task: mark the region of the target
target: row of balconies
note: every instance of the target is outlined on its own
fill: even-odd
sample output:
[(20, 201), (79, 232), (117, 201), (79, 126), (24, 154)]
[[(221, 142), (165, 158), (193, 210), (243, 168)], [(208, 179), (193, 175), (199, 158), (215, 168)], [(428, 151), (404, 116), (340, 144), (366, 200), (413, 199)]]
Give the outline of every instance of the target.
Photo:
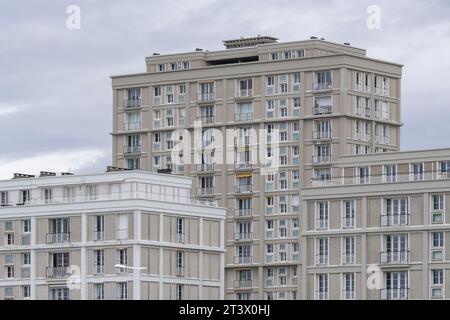
[[(409, 296), (409, 288), (397, 288), (393, 289), (380, 289), (380, 296), (382, 300), (407, 300)], [(341, 300), (354, 300), (356, 297), (355, 290), (343, 290), (341, 293)], [(329, 291), (316, 291), (314, 297), (315, 300), (329, 300)]]
[[(389, 252), (380, 252), (380, 264), (410, 264), (410, 251), (391, 251)], [(329, 262), (329, 254), (316, 254), (316, 260), (315, 262), (316, 266), (327, 266)], [(343, 253), (341, 259), (342, 257), (341, 263), (344, 265), (355, 264), (355, 253)]]
[[(381, 227), (389, 227), (393, 226), (397, 227), (402, 226), (408, 226), (410, 219), (410, 213), (406, 214), (386, 215), (381, 215), (381, 219), (380, 223)], [(328, 230), (329, 226), (329, 219), (324, 219), (318, 218), (320, 219), (316, 219), (316, 230)], [(344, 217), (342, 220), (342, 228), (353, 228), (355, 225), (355, 218)]]

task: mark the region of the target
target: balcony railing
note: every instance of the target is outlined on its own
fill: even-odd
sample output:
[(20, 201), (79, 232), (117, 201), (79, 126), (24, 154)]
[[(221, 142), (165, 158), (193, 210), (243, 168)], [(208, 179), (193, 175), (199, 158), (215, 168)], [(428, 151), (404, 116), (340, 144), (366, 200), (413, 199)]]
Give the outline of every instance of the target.
[(46, 271), (47, 277), (48, 278), (65, 278), (70, 276), (70, 267), (47, 267), (47, 273)]
[(381, 292), (381, 299), (384, 300), (407, 300), (409, 296), (409, 288), (398, 288), (394, 289), (382, 289)]
[(251, 240), (252, 238), (252, 233), (250, 232), (238, 232), (236, 233), (235, 234), (235, 240)]
[(141, 130), (142, 128), (142, 122), (128, 122), (124, 123), (124, 130), (127, 131), (132, 131)]
[(328, 263), (328, 255), (326, 254), (317, 254), (316, 257), (316, 265), (327, 265)]
[(355, 254), (353, 253), (344, 253), (342, 256), (342, 262), (344, 265), (353, 264), (355, 263)]
[(215, 187), (199, 187), (201, 188), (197, 188), (197, 195), (213, 195), (215, 193), (214, 188)]
[(244, 208), (240, 209), (235, 209), (235, 216), (242, 217), (247, 217), (252, 215), (252, 209), (250, 208)]
[(317, 83), (313, 83), (313, 91), (322, 91), (331, 90), (332, 88), (332, 82), (315, 82)]
[(142, 99), (127, 99), (123, 101), (123, 104), (124, 108), (140, 108), (142, 105)]
[(355, 218), (350, 218), (344, 217), (343, 220), (343, 228), (353, 228), (355, 225)]
[(235, 256), (235, 264), (251, 264), (252, 262), (252, 256)]
[(313, 164), (326, 164), (331, 163), (331, 155), (323, 155), (321, 156), (313, 156), (313, 160), (312, 158)]
[(253, 284), (252, 286), (252, 280), (235, 280), (235, 288), (252, 288)]
[(252, 121), (253, 119), (253, 113), (251, 112), (247, 112), (245, 113), (235, 113), (235, 121)]
[(409, 214), (396, 214), (392, 215), (381, 215), (381, 225), (382, 227), (399, 226), (405, 226), (409, 225)]
[(234, 143), (235, 147), (240, 147), (249, 146), (251, 143), (251, 137), (249, 136), (246, 136), (242, 137), (235, 137), (234, 139)]
[(328, 298), (329, 294), (328, 291), (316, 291), (315, 294), (315, 300), (328, 300)]
[(235, 185), (235, 192), (238, 193), (248, 193), (252, 192), (252, 185), (250, 184), (246, 185), (242, 185), (238, 184), (239, 185)]
[(244, 162), (235, 162), (234, 167), (237, 170), (251, 169), (252, 168), (252, 164), (251, 161), (248, 161)]
[(201, 102), (207, 102), (214, 101), (216, 98), (215, 92), (208, 92), (206, 93), (199, 93), (198, 96), (198, 101)]
[(178, 266), (176, 267), (177, 271), (177, 277), (184, 277), (185, 275), (185, 267), (183, 266)]
[(203, 172), (214, 171), (215, 167), (214, 164), (198, 164), (197, 167), (197, 171)]
[(375, 142), (379, 144), (389, 144), (387, 145), (391, 144), (390, 139), (390, 137), (386, 136), (382, 136), (376, 135), (375, 138)]
[(94, 241), (103, 241), (104, 239), (104, 232), (102, 231), (94, 231)]
[(345, 300), (354, 300), (355, 298), (355, 291), (353, 290), (343, 290), (342, 293), (342, 299)]
[(404, 264), (409, 263), (410, 259), (410, 252), (408, 251), (393, 251), (391, 252), (381, 252), (381, 263), (386, 264)]
[(371, 137), (371, 135), (367, 133), (361, 132), (356, 132), (355, 135), (355, 139), (358, 140), (367, 142), (370, 141)]
[(241, 98), (252, 97), (253, 95), (253, 90), (251, 89), (240, 89), (242, 90), (238, 90), (237, 95), (237, 97)]
[(70, 243), (70, 232), (66, 232), (68, 233), (47, 233), (47, 244)]
[(123, 151), (124, 154), (132, 154), (141, 153), (142, 151), (142, 147), (141, 145), (137, 145), (135, 146), (124, 146)]
[(328, 229), (329, 221), (329, 219), (317, 219), (316, 222), (316, 229), (320, 230), (324, 230)]
[(100, 265), (94, 264), (93, 267), (93, 274), (96, 275), (103, 275), (104, 273), (104, 265)]
[(215, 122), (215, 116), (213, 115), (202, 115), (197, 117), (197, 120), (201, 121), (204, 124), (210, 124)]
[(185, 243), (185, 234), (183, 233), (176, 233), (176, 242), (181, 244)]
[(313, 139), (316, 140), (320, 140), (331, 139), (331, 131), (313, 131)]
[(313, 114), (316, 115), (331, 114), (332, 112), (332, 107), (331, 105), (327, 105), (321, 106), (316, 105), (313, 109)]

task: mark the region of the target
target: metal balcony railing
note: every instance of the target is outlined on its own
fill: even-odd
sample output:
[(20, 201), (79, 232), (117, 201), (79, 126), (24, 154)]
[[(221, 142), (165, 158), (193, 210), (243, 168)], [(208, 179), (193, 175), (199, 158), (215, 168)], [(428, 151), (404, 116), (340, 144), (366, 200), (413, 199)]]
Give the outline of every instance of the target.
[(329, 297), (328, 291), (316, 291), (315, 294), (315, 300), (328, 300), (328, 295)]
[(382, 289), (381, 292), (381, 299), (384, 300), (407, 300), (409, 296), (409, 288), (397, 288), (393, 289)]
[(381, 252), (380, 255), (380, 260), (382, 264), (405, 264), (409, 263), (410, 259), (410, 252), (408, 251), (393, 251), (389, 252)]
[(237, 170), (251, 169), (252, 167), (252, 165), (251, 161), (248, 161), (244, 162), (235, 162), (234, 167)]
[(103, 241), (104, 239), (104, 232), (102, 231), (94, 231), (94, 241)]
[(142, 105), (142, 99), (125, 99), (123, 102), (124, 109), (125, 108), (140, 108)]
[(355, 263), (355, 254), (353, 253), (344, 253), (342, 256), (342, 262), (344, 265), (353, 264)]
[(324, 91), (331, 90), (332, 88), (332, 82), (315, 82), (317, 83), (313, 83), (313, 91)]
[(248, 193), (252, 192), (252, 186), (251, 184), (247, 184), (243, 185), (237, 184), (239, 185), (235, 185), (235, 192), (238, 193)]
[(48, 279), (49, 278), (65, 278), (69, 276), (70, 276), (70, 267), (47, 267), (46, 274)]
[(215, 167), (214, 164), (198, 164), (197, 167), (197, 171), (203, 172), (214, 171)]
[(253, 113), (251, 112), (247, 112), (245, 113), (235, 113), (235, 121), (249, 121), (253, 120)]
[(215, 115), (201, 115), (197, 117), (197, 120), (201, 121), (204, 124), (210, 124), (215, 122)]
[(206, 93), (199, 93), (198, 96), (198, 101), (201, 102), (207, 102), (214, 101), (216, 98), (215, 92), (208, 92)]
[(252, 97), (253, 95), (253, 89), (239, 89), (237, 93), (237, 97), (243, 98), (248, 97)]
[(250, 232), (238, 232), (236, 233), (235, 234), (235, 240), (251, 240), (252, 238), (252, 233)]
[(141, 130), (142, 128), (142, 122), (125, 122), (124, 125), (124, 130), (126, 131), (130, 131)]
[(70, 242), (70, 232), (66, 232), (68, 233), (47, 233), (47, 244), (68, 243)]
[(316, 257), (316, 265), (327, 265), (328, 263), (328, 255), (326, 254), (317, 254)]
[(124, 154), (132, 154), (141, 153), (142, 151), (142, 147), (141, 145), (137, 145), (135, 146), (124, 146), (123, 151)]
[(313, 131), (313, 139), (316, 140), (320, 140), (331, 139), (331, 131)]
[(348, 218), (344, 217), (343, 220), (343, 227), (346, 228), (353, 228), (355, 225), (355, 218)]
[(197, 189), (197, 195), (213, 195), (215, 193), (214, 188), (215, 187), (200, 187), (198, 188)]
[(252, 286), (252, 280), (235, 280), (235, 288), (252, 288), (253, 284)]
[(103, 275), (104, 273), (104, 265), (100, 265), (94, 264), (93, 267), (93, 274), (96, 275)]
[(316, 222), (316, 229), (320, 230), (324, 230), (328, 229), (329, 223), (329, 219), (317, 219)]
[(404, 214), (385, 215), (381, 215), (381, 227), (400, 226), (405, 226), (409, 225), (409, 218), (410, 214), (406, 213)]
[(235, 256), (235, 264), (251, 264), (252, 262), (252, 256)]
[(242, 217), (247, 217), (252, 215), (252, 209), (250, 208), (244, 208), (240, 209), (235, 209), (235, 216)]
[(316, 115), (331, 114), (332, 112), (332, 106), (330, 105), (325, 105), (321, 106), (315, 105), (313, 109), (313, 114)]
[(326, 164), (331, 163), (331, 155), (322, 155), (320, 156), (313, 156), (313, 160), (312, 158), (313, 164)]

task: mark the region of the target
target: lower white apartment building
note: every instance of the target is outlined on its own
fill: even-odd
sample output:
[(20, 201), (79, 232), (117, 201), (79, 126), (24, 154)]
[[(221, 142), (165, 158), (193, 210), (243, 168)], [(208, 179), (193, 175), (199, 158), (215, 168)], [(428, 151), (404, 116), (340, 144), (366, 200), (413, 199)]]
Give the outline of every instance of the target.
[(342, 299), (346, 300), (359, 299), (365, 300), (450, 299), (450, 149), (441, 149), (339, 157), (339, 164), (341, 175), (325, 181), (311, 181), (311, 185), (302, 189), (303, 207), (301, 243), (302, 259), (302, 298), (311, 300)]
[(191, 179), (186, 177), (135, 171), (117, 171), (112, 167), (108, 173), (85, 175), (63, 174), (57, 177), (54, 173), (44, 172), (38, 177), (16, 174), (14, 179), (0, 182), (0, 299), (47, 299), (51, 300), (72, 299), (107, 300), (172, 299), (224, 299), (224, 229), (225, 209), (216, 207), (212, 202), (200, 202), (190, 199)]

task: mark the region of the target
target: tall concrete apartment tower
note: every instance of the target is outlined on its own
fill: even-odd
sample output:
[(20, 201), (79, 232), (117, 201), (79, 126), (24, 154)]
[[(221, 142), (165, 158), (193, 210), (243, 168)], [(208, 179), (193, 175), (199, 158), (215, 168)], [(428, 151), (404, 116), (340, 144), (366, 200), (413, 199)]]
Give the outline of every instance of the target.
[[(312, 37), (306, 41), (279, 43), (274, 37), (260, 36), (224, 41), (226, 50), (209, 52), (198, 48), (193, 52), (163, 55), (156, 53), (146, 59), (146, 73), (112, 76), (113, 100), (113, 166), (184, 175), (194, 178), (192, 193), (200, 200), (215, 201), (227, 208), (226, 229), (226, 248), (225, 299), (300, 299), (302, 294), (300, 241), (301, 202), (299, 188), (323, 183), (343, 174), (335, 162), (339, 156), (399, 150), (401, 118), (400, 109), (400, 87), (402, 65), (368, 58), (365, 50)], [(194, 161), (193, 149), (178, 151), (177, 146), (190, 142), (194, 146), (194, 127), (200, 123), (204, 132), (199, 149), (217, 147), (218, 136), (222, 136), (228, 152), (211, 152), (200, 161)], [(276, 173), (267, 173), (256, 159), (259, 151), (269, 160), (276, 157), (279, 167)], [(275, 153), (272, 144), (279, 147)], [(264, 131), (263, 139), (257, 135)], [(237, 133), (231, 137), (228, 132)]]

